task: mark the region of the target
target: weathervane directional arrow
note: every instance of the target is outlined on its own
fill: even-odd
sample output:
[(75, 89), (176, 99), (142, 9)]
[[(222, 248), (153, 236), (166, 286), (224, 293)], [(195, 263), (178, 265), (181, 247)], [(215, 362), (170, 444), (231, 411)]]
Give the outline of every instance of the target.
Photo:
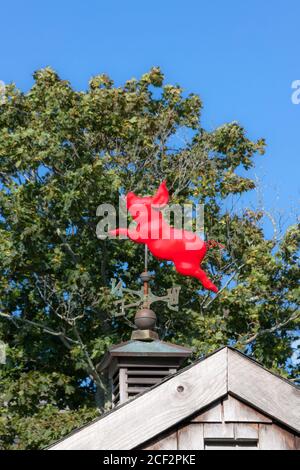
[[(145, 285), (139, 290), (134, 290), (124, 287), (121, 280), (117, 283), (116, 279), (112, 279), (111, 294), (120, 298), (114, 302), (115, 307), (116, 306), (121, 309), (115, 313), (114, 316), (121, 316), (125, 315), (125, 311), (131, 308), (142, 306), (149, 309), (151, 305), (156, 302), (166, 302), (169, 309), (174, 311), (178, 311), (178, 307), (179, 295), (181, 287), (177, 286), (167, 289), (167, 294), (163, 296), (158, 296), (153, 294), (149, 286), (144, 286), (149, 283), (143, 279), (147, 275), (151, 276), (147, 273), (142, 273), (141, 278)], [(139, 300), (130, 303), (126, 303), (126, 299), (124, 298), (124, 294), (128, 294), (139, 298)], [(147, 293), (145, 293), (145, 287), (147, 287)]]
[[(141, 306), (149, 309), (152, 304), (156, 302), (166, 302), (169, 309), (174, 311), (178, 311), (179, 294), (181, 289), (181, 286), (174, 286), (168, 289), (166, 294), (162, 296), (158, 296), (154, 294), (148, 284), (151, 278), (151, 276), (148, 271), (148, 254), (147, 247), (145, 247), (145, 271), (140, 275), (143, 285), (139, 290), (134, 290), (124, 287), (121, 280), (117, 282), (116, 278), (112, 280), (111, 294), (119, 298), (114, 303), (118, 310), (114, 315), (116, 317), (125, 315), (128, 309)], [(128, 294), (139, 298), (136, 302), (127, 303), (124, 294)]]

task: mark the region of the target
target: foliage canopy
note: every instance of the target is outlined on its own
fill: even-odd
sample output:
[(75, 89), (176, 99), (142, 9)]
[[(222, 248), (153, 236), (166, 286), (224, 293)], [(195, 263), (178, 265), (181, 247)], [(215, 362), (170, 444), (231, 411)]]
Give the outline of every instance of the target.
[(132, 78), (122, 86), (115, 86), (109, 76), (101, 75), (91, 78), (87, 91), (76, 91), (50, 68), (36, 71), (32, 88), (24, 94), (12, 84), (6, 86), (0, 110), (0, 337), (8, 346), (6, 364), (0, 366), (0, 447), (4, 449), (33, 449), (42, 447), (96, 416), (103, 407), (105, 384), (95, 367), (110, 344), (128, 339), (133, 312), (126, 318), (114, 319), (112, 299), (109, 293), (111, 277), (119, 277), (132, 287), (137, 287), (139, 274), (143, 267), (143, 248), (128, 241), (99, 241), (96, 237), (96, 207), (103, 202), (118, 205), (118, 196), (131, 189), (143, 195), (146, 188), (154, 191), (163, 178), (167, 180), (174, 202), (194, 201), (205, 204), (206, 236), (225, 244), (226, 251), (210, 251), (204, 267), (217, 285), (224, 288), (217, 297), (202, 291), (198, 281), (178, 276), (170, 264), (151, 259), (150, 266), (156, 273), (155, 289), (160, 294), (174, 283), (182, 285), (179, 313), (171, 312), (163, 305), (158, 305), (160, 338), (195, 347), (195, 356), (208, 353), (225, 344), (232, 344), (258, 359), (269, 368), (295, 380), (299, 371), (296, 361), (291, 362), (292, 344), (299, 336), (299, 225), (291, 225), (281, 237), (266, 239), (262, 227), (263, 211), (244, 210), (241, 214), (229, 208), (227, 201), (255, 188), (254, 181), (242, 175), (253, 166), (255, 154), (264, 154), (265, 140), (252, 141), (247, 137), (245, 129), (236, 122), (226, 124), (212, 131), (206, 131), (201, 124), (202, 103), (198, 95), (185, 96), (180, 86), (164, 85), (164, 76), (157, 66), (137, 80)]

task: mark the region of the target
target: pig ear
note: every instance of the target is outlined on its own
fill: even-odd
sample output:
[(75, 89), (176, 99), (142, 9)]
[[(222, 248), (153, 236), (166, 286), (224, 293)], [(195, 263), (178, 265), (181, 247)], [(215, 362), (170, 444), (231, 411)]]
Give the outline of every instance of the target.
[(168, 204), (169, 198), (169, 193), (166, 185), (166, 181), (163, 181), (159, 187), (155, 195), (153, 196), (152, 201), (152, 205), (157, 206), (164, 206)]

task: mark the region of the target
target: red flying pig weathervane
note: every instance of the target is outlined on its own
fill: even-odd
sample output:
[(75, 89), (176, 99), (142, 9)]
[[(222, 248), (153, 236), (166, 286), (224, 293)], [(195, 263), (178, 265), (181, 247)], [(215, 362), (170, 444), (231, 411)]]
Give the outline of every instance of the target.
[(217, 293), (218, 289), (207, 276), (200, 266), (211, 244), (202, 240), (196, 233), (187, 230), (172, 228), (164, 219), (161, 210), (168, 204), (169, 198), (169, 193), (166, 184), (164, 180), (153, 197), (138, 197), (133, 192), (129, 192), (126, 197), (126, 203), (128, 210), (138, 225), (139, 230), (133, 230), (125, 228), (118, 228), (109, 232), (112, 236), (124, 235), (133, 241), (147, 246), (154, 257), (164, 260), (172, 261), (178, 273), (199, 279), (204, 288)]

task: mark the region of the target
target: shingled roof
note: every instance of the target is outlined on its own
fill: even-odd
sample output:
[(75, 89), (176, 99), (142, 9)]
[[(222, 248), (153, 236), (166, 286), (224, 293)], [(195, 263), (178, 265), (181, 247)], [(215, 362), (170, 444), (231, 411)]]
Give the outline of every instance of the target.
[(247, 404), (296, 433), (300, 433), (300, 389), (287, 380), (267, 370), (261, 365), (247, 356), (232, 348), (224, 347), (207, 357), (196, 362), (190, 366), (165, 379), (161, 383), (123, 404), (83, 427), (76, 430), (50, 447), (50, 450), (71, 449), (106, 450), (120, 449), (124, 450), (136, 448), (210, 405), (216, 401), (229, 394)]

